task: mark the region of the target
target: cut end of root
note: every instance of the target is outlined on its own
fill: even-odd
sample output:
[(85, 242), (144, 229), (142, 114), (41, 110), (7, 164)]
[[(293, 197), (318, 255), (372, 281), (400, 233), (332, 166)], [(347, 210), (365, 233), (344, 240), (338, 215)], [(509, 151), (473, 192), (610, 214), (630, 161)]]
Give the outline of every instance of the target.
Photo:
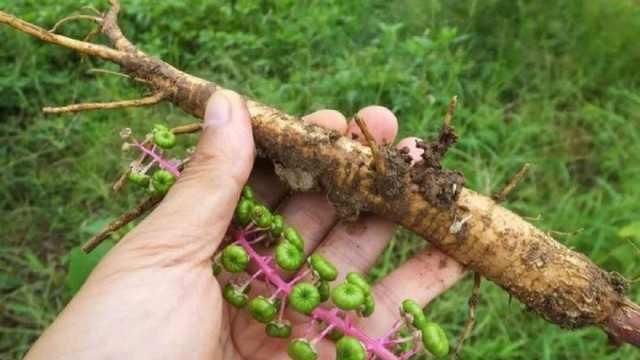
[(617, 345), (621, 345), (625, 343), (631, 344), (640, 348), (640, 307), (626, 299), (615, 311), (609, 318), (603, 326), (612, 340)]

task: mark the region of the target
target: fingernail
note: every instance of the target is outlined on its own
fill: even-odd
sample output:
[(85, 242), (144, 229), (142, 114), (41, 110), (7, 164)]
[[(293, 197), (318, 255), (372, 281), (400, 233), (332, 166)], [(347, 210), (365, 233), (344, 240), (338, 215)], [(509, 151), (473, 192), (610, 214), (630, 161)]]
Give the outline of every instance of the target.
[(231, 109), (230, 104), (227, 98), (222, 94), (218, 93), (214, 93), (208, 102), (207, 107), (205, 112), (204, 127), (219, 127), (227, 123), (231, 118)]

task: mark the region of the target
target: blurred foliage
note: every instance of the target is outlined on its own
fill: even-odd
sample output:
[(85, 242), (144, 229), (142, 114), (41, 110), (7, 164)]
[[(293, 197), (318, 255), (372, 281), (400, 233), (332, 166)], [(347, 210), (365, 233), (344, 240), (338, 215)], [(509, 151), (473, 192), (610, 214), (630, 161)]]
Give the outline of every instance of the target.
[[(589, 255), (597, 264), (633, 279), (639, 275), (638, 252), (627, 236), (616, 236), (620, 230), (638, 220), (640, 192), (640, 84), (638, 34), (640, 30), (640, 6), (633, 0), (548, 1), (478, 0), (345, 0), (177, 1), (125, 0), (122, 26), (131, 39), (143, 49), (195, 75), (207, 78), (298, 115), (328, 107), (349, 115), (372, 103), (384, 105), (398, 113), (402, 135), (434, 136), (451, 95), (459, 95), (460, 105), (455, 122), (462, 140), (447, 159), (447, 165), (464, 171), (470, 188), (487, 194), (498, 189), (525, 162), (533, 163), (533, 171), (505, 204), (553, 234), (562, 242)], [(171, 106), (43, 117), (40, 107), (74, 102), (134, 98), (146, 91), (122, 78), (86, 73), (90, 68), (118, 68), (39, 42), (0, 25), (0, 153), (5, 169), (0, 174), (0, 359), (20, 358), (34, 339), (58, 313), (65, 303), (64, 279), (69, 250), (85, 240), (96, 223), (104, 222), (133, 204), (139, 194), (128, 192), (113, 197), (109, 187), (124, 164), (118, 133), (123, 126), (146, 132), (149, 119), (175, 124), (193, 121)], [(606, 346), (606, 337), (596, 328), (567, 332), (543, 321), (494, 285), (484, 281), (476, 329), (464, 350), (467, 358), (518, 359), (630, 359), (638, 354), (629, 347), (618, 350)], [(47, 28), (87, 3), (105, 9), (105, 1), (80, 3), (69, 0), (0, 0), (0, 7)], [(471, 282), (467, 279), (430, 305), (429, 312), (456, 337), (464, 323)], [(422, 247), (422, 241), (402, 231), (382, 256), (371, 276), (381, 277)], [(60, 31), (81, 38), (94, 27), (88, 22), (69, 22)], [(640, 292), (635, 286), (629, 296), (640, 301)]]

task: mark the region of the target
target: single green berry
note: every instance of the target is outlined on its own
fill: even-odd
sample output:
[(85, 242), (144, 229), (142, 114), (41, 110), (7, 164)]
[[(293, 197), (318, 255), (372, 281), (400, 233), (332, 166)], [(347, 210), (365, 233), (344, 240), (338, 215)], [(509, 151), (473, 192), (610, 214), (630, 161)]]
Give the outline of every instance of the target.
[(287, 338), (291, 336), (292, 330), (292, 326), (288, 322), (272, 321), (266, 325), (266, 332), (269, 337), (282, 338)]
[(169, 131), (169, 128), (167, 126), (160, 124), (154, 124), (154, 126), (152, 130), (153, 133), (160, 131)]
[(133, 183), (137, 185), (146, 186), (149, 182), (149, 176), (140, 172), (135, 170), (131, 170), (128, 175), (128, 180)]
[(369, 283), (360, 273), (354, 272), (349, 272), (346, 277), (346, 281), (357, 286), (361, 288), (362, 291), (366, 294), (370, 293), (370, 287)]
[(358, 313), (359, 311), (360, 316), (364, 317), (368, 317), (372, 315), (375, 310), (375, 300), (371, 293), (369, 293), (365, 295), (365, 298), (363, 303), (359, 309)]
[(327, 338), (333, 341), (336, 341), (343, 337), (344, 335), (342, 332), (335, 328), (334, 328), (327, 334)]
[(365, 295), (361, 288), (355, 285), (348, 282), (344, 282), (333, 289), (331, 296), (333, 303), (339, 308), (343, 310), (354, 310), (361, 306), (364, 302)]
[(278, 266), (287, 271), (294, 271), (300, 268), (304, 261), (304, 253), (296, 247), (289, 242), (283, 241), (276, 247), (275, 252), (275, 259)]
[(300, 282), (294, 286), (288, 296), (288, 300), (291, 307), (298, 312), (305, 314), (310, 314), (320, 303), (321, 298), (318, 289), (313, 284), (306, 282)]
[(325, 258), (320, 255), (314, 254), (309, 257), (308, 261), (311, 267), (321, 280), (328, 281), (332, 281), (336, 279), (338, 274), (336, 267)]
[(252, 200), (245, 199), (241, 199), (236, 207), (235, 214), (236, 220), (240, 226), (244, 226), (248, 225), (251, 221), (251, 216), (253, 209), (255, 205)]
[(330, 286), (328, 282), (326, 281), (322, 281), (322, 280), (315, 284), (320, 294), (320, 302), (324, 302), (328, 300), (330, 296)]
[(241, 272), (245, 270), (250, 260), (248, 253), (240, 246), (235, 244), (231, 244), (226, 247), (223, 251), (221, 257), (222, 264), (227, 271), (233, 273), (237, 273)]
[(304, 241), (300, 234), (299, 234), (295, 228), (291, 227), (286, 227), (283, 231), (283, 236), (285, 240), (296, 246), (299, 250), (304, 250)]
[(360, 341), (353, 337), (345, 336), (336, 342), (336, 360), (365, 360), (367, 356), (367, 352), (364, 347)]
[(219, 261), (214, 261), (212, 264), (212, 271), (214, 276), (216, 276), (220, 274), (222, 270), (222, 266), (220, 265)]
[(449, 353), (449, 343), (446, 334), (442, 328), (438, 324), (433, 322), (427, 321), (420, 329), (422, 337), (422, 341), (425, 348), (427, 350), (437, 358), (441, 358), (445, 356)]
[(287, 352), (290, 358), (294, 360), (317, 360), (317, 352), (313, 346), (305, 339), (296, 339), (291, 341), (288, 347)]
[(153, 132), (153, 139), (155, 144), (159, 147), (163, 149), (170, 149), (176, 145), (176, 135), (169, 130), (161, 130)]
[(248, 292), (246, 288), (244, 292), (237, 288), (233, 284), (227, 283), (223, 289), (223, 295), (224, 299), (232, 305), (237, 308), (241, 308), (245, 306), (248, 300), (248, 297), (245, 292)]
[(425, 325), (427, 321), (421, 306), (415, 301), (411, 299), (407, 299), (402, 302), (401, 311), (402, 313), (413, 326), (419, 329)]
[(277, 214), (273, 216), (270, 228), (270, 231), (273, 237), (279, 237), (282, 233), (284, 229), (284, 220), (282, 216), (278, 214)]
[(176, 180), (175, 176), (170, 172), (166, 170), (162, 169), (156, 171), (153, 175), (151, 181), (151, 188), (152, 192), (159, 195), (163, 195), (167, 193)]
[(254, 193), (252, 189), (249, 185), (245, 185), (242, 190), (242, 197), (246, 199), (254, 201), (255, 199)]
[(258, 296), (250, 301), (248, 306), (250, 314), (258, 321), (262, 323), (268, 323), (276, 317), (278, 310), (274, 303), (262, 296)]
[(253, 209), (251, 217), (254, 222), (258, 227), (266, 229), (270, 228), (273, 216), (268, 208), (263, 205), (256, 205)]

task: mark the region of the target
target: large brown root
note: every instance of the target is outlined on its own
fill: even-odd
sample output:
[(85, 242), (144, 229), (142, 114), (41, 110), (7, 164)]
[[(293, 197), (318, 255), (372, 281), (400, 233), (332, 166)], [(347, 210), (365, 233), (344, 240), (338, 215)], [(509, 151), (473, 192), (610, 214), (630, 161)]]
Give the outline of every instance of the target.
[[(350, 218), (362, 211), (371, 211), (391, 219), (420, 235), (461, 263), (499, 285), (547, 320), (569, 329), (592, 325), (600, 326), (618, 341), (640, 345), (640, 308), (623, 296), (624, 282), (598, 267), (583, 255), (572, 251), (517, 215), (499, 205), (490, 198), (464, 188), (462, 175), (441, 169), (439, 161), (447, 147), (455, 141), (455, 135), (447, 123), (437, 144), (418, 144), (426, 150), (423, 161), (410, 169), (404, 153), (385, 147), (380, 148), (384, 172), (380, 173), (380, 158), (374, 160), (371, 149), (338, 134), (304, 123), (276, 109), (248, 99), (247, 103), (252, 117), (254, 135), (259, 152), (273, 161), (279, 174), (294, 189), (305, 190), (322, 188), (342, 215)], [(172, 102), (191, 115), (201, 118), (208, 98), (221, 87), (213, 83), (187, 74), (139, 50), (126, 39), (117, 24), (118, 1), (111, 0), (112, 7), (102, 18), (102, 33), (110, 39), (113, 48), (88, 43), (53, 34), (41, 28), (0, 11), (0, 21), (39, 39), (119, 64), (123, 72), (148, 84), (153, 92)]]

